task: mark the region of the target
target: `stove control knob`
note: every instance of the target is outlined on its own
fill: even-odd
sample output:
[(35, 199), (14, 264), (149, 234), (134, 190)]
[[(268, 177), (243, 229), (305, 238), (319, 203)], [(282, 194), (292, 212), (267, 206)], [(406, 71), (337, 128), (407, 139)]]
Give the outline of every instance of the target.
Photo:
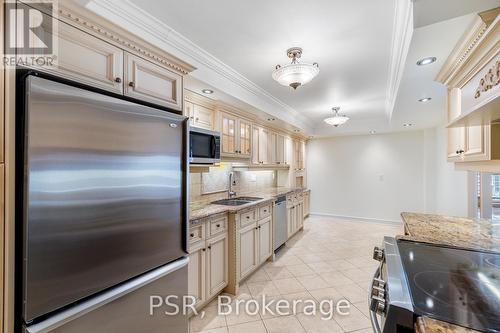
[(374, 259), (381, 262), (384, 260), (384, 250), (378, 247), (376, 247), (374, 248), (373, 259)]
[(374, 296), (378, 296), (382, 298), (385, 298), (385, 289), (381, 287), (377, 286), (373, 286), (372, 291), (372, 295)]
[(384, 314), (386, 306), (385, 299), (382, 298), (378, 296), (372, 296), (370, 304), (370, 309), (376, 313), (380, 315)]
[(374, 281), (374, 285), (378, 286), (378, 287), (386, 289), (385, 288), (385, 283), (386, 285), (385, 281), (379, 278), (375, 278)]

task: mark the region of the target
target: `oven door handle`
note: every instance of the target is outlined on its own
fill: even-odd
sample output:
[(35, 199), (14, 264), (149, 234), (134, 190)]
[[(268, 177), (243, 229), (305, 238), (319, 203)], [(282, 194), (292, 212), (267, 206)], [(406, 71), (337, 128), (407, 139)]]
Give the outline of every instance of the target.
[(378, 321), (377, 314), (371, 308), (371, 297), (372, 293), (371, 292), (373, 288), (375, 280), (375, 279), (379, 278), (380, 274), (380, 265), (375, 272), (371, 283), (370, 288), (368, 295), (368, 304), (370, 316), (371, 324), (373, 329), (375, 333), (381, 333), (381, 330), (380, 325)]

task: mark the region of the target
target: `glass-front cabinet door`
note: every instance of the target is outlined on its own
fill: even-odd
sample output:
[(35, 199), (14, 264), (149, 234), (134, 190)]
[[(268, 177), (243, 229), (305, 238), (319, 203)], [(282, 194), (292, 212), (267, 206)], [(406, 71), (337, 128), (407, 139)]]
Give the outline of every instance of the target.
[(243, 120), (239, 120), (239, 154), (246, 156), (250, 156), (251, 154), (251, 125), (250, 123)]
[(237, 148), (237, 132), (236, 127), (237, 119), (234, 117), (227, 114), (221, 114), (221, 139), (222, 143), (221, 146), (221, 154), (226, 154), (232, 155), (236, 154)]

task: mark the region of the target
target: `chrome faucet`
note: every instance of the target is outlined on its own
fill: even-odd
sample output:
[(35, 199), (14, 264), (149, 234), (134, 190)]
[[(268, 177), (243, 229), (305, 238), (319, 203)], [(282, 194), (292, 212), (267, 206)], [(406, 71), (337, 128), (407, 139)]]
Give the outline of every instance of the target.
[(228, 193), (228, 197), (229, 199), (235, 196), (236, 196), (236, 192), (232, 190), (232, 189), (234, 174), (235, 173), (231, 172), (229, 174), (229, 182)]

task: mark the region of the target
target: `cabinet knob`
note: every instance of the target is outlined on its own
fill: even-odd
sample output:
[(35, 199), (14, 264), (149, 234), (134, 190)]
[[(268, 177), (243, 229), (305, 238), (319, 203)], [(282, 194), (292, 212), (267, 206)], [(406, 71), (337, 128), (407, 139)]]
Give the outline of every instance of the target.
[(458, 154), (460, 154), (464, 153), (464, 149), (463, 151), (462, 149), (458, 151)]
[(197, 117), (196, 116), (195, 121), (199, 121), (199, 117)]
[(250, 219), (250, 217), (248, 216), (246, 216), (246, 219)]
[(119, 77), (116, 77), (114, 81), (117, 83), (121, 83), (122, 81), (123, 80)]
[(208, 249), (211, 249), (211, 246), (208, 246)]
[(220, 228), (220, 224), (216, 224), (216, 227), (219, 228)]
[(194, 233), (191, 233), (190, 236), (192, 239), (194, 237)]
[(207, 250), (204, 248), (201, 250), (204, 252)]
[(133, 82), (129, 82), (128, 86), (129, 85), (131, 87), (135, 87), (135, 83)]

